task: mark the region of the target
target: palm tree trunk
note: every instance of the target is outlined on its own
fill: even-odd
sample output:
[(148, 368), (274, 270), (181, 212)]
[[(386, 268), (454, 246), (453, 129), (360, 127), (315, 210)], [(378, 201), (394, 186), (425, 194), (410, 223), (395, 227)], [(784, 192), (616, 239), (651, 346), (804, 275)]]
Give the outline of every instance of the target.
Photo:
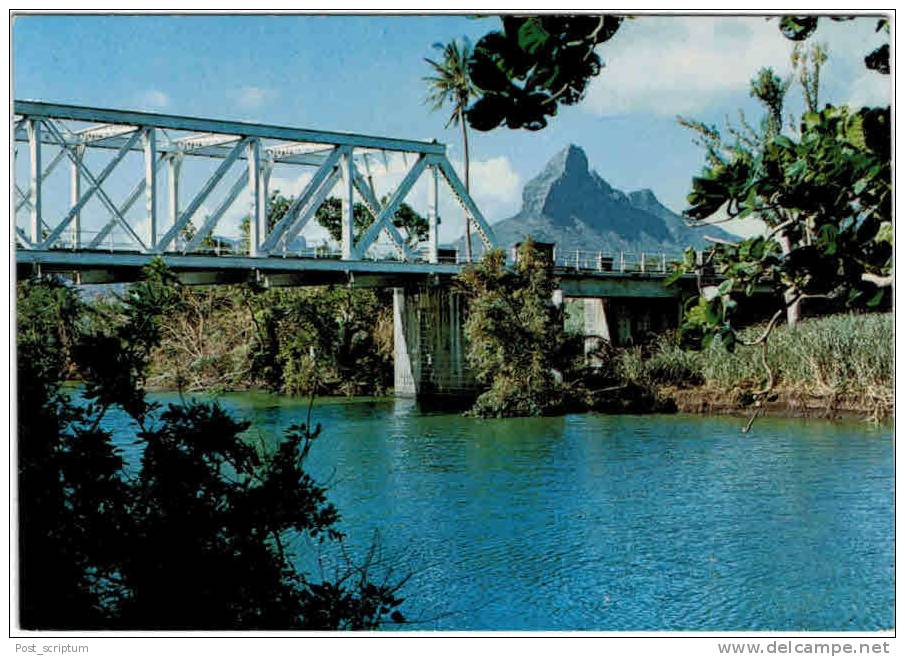
[[(459, 117), (462, 128), (462, 134), (464, 149), (464, 167), (465, 189), (470, 195), (469, 155), (469, 146), (467, 132), (467, 127), (465, 118), (460, 111)], [(472, 259), (471, 231), (470, 222), (466, 214), (465, 221), (465, 261), (471, 263)]]

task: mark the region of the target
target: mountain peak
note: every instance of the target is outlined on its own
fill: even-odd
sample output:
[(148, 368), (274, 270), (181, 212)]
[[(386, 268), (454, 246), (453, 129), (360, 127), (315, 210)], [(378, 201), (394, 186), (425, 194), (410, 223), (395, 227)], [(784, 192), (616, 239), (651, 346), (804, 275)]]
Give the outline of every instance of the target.
[(582, 148), (574, 144), (570, 144), (555, 156), (551, 161), (549, 166), (556, 167), (563, 175), (582, 174), (587, 174), (589, 168), (587, 156)]
[(540, 174), (527, 183), (523, 191), (523, 206), (539, 213), (544, 213), (544, 207), (553, 189), (561, 186), (573, 187), (576, 183), (580, 184), (590, 180), (588, 160), (584, 150), (576, 145), (570, 144), (551, 158)]
[[(597, 172), (590, 169), (587, 156), (580, 146), (571, 144), (555, 154), (544, 166), (539, 174), (528, 182), (523, 191), (523, 206), (517, 214), (494, 225), (494, 231), (501, 244), (508, 246), (522, 240), (528, 235), (541, 242), (554, 242), (561, 250), (604, 251), (615, 253), (621, 251), (678, 252), (690, 245), (700, 249), (708, 244), (700, 233), (687, 226), (682, 218), (661, 203), (651, 189), (643, 189), (627, 194), (606, 182)], [(713, 236), (728, 239), (732, 236), (714, 227), (707, 231)]]

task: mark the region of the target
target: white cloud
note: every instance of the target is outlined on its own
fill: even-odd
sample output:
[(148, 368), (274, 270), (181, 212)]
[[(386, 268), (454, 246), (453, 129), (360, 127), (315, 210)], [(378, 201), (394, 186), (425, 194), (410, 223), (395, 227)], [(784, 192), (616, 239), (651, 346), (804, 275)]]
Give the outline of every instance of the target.
[[(643, 113), (665, 116), (702, 112), (727, 103), (734, 108), (748, 99), (749, 80), (763, 67), (771, 67), (783, 77), (791, 72), (790, 55), (795, 44), (781, 35), (776, 21), (754, 16), (687, 17), (642, 17), (626, 23), (611, 41), (601, 45), (598, 51), (607, 66), (593, 81), (581, 106), (586, 111), (603, 116)], [(888, 80), (863, 68), (863, 58), (880, 38), (874, 34), (872, 18), (842, 23), (823, 21), (812, 39), (828, 45), (830, 59), (821, 78), (825, 101), (840, 102), (889, 98)], [(847, 91), (851, 98), (840, 97)]]
[(170, 97), (165, 93), (158, 89), (148, 89), (143, 91), (138, 95), (137, 102), (141, 108), (146, 108), (157, 109), (166, 108), (170, 103)]
[(844, 102), (855, 107), (868, 106), (877, 106), (889, 104), (891, 95), (891, 86), (890, 76), (883, 76), (871, 71), (865, 70), (847, 89), (848, 93), (847, 98), (840, 99)]
[(296, 176), (271, 176), (269, 183), (269, 189), (272, 191), (279, 191), (280, 194), (287, 197), (295, 197), (303, 190), (313, 175), (310, 169), (306, 170), (299, 169), (301, 173)]
[(753, 74), (762, 66), (786, 67), (792, 45), (779, 34), (776, 24), (757, 17), (650, 17), (627, 22), (613, 40), (598, 49), (607, 66), (593, 82), (582, 107), (598, 115), (616, 115), (639, 112), (670, 116), (703, 110), (731, 94), (745, 91)]
[(266, 103), (274, 101), (279, 95), (278, 91), (273, 89), (264, 87), (250, 85), (241, 87), (232, 94), (233, 99), (240, 108), (245, 109), (257, 109), (265, 105)]
[(472, 191), (478, 203), (484, 202), (495, 205), (506, 205), (519, 201), (521, 193), (521, 180), (506, 157), (501, 156), (482, 161), (477, 161), (471, 164), (470, 178)]

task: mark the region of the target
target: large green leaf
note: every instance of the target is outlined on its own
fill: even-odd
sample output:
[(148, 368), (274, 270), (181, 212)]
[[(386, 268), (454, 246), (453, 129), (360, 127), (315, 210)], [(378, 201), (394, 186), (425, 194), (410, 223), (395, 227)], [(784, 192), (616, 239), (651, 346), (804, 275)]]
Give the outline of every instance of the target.
[(518, 29), (517, 36), (517, 41), (520, 48), (526, 52), (533, 55), (541, 48), (545, 46), (550, 39), (550, 35), (543, 27), (537, 17), (532, 17), (525, 20)]

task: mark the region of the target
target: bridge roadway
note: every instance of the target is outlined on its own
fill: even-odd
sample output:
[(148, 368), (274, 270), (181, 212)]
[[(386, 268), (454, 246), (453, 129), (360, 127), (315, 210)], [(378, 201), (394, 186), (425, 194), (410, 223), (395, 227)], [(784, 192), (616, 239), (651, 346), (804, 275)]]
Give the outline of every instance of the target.
[[(34, 274), (64, 274), (80, 284), (114, 283), (134, 281), (140, 278), (142, 268), (159, 256), (184, 284), (195, 285), (227, 284), (256, 281), (270, 287), (342, 284), (357, 287), (417, 287), (451, 278), (462, 270), (463, 264), (381, 260), (346, 260), (326, 257), (322, 258), (285, 256), (255, 257), (228, 255), (178, 254), (170, 253), (158, 255), (135, 252), (113, 251), (16, 249), (17, 276), (21, 278)], [(564, 298), (678, 298), (694, 283), (694, 276), (686, 276), (678, 285), (664, 286), (664, 271), (604, 271), (569, 266), (555, 269)]]

